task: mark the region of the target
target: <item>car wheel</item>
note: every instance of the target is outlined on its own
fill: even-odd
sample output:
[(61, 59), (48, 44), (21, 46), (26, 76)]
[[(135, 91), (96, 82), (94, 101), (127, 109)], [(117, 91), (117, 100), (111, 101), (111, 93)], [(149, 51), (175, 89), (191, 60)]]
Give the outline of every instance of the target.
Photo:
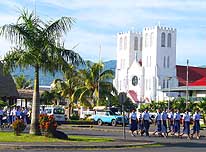
[(111, 126), (116, 126), (117, 124), (116, 120), (113, 119), (111, 123), (113, 125)]
[(103, 123), (101, 119), (98, 120), (98, 124), (100, 127)]

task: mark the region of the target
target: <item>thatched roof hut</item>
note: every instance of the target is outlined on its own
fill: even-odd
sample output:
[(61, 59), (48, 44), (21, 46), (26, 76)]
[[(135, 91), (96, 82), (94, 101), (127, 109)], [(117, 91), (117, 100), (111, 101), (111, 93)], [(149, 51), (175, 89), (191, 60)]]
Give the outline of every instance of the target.
[(7, 97), (6, 98), (14, 97), (18, 97), (18, 91), (17, 91), (15, 83), (11, 75), (10, 74), (6, 75), (3, 74), (3, 66), (1, 62), (0, 65), (0, 98), (5, 97), (3, 98)]

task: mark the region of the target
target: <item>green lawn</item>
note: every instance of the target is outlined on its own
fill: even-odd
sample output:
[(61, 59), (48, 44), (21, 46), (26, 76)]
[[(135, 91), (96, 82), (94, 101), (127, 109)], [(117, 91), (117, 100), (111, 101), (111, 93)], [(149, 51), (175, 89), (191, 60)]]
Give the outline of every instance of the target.
[(23, 133), (19, 136), (14, 135), (14, 133), (12, 132), (0, 132), (0, 142), (109, 142), (114, 140), (110, 138), (101, 138), (85, 136), (69, 136), (69, 140), (62, 140), (55, 138), (48, 138), (44, 136), (37, 136), (24, 133)]

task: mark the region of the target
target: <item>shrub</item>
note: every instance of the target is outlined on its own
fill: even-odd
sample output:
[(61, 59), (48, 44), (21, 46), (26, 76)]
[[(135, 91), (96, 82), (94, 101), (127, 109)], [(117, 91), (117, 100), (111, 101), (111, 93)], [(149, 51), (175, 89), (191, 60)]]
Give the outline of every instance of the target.
[(14, 130), (14, 134), (16, 135), (20, 135), (20, 133), (22, 133), (26, 127), (26, 126), (23, 120), (22, 119), (19, 119), (15, 120), (12, 124), (12, 126)]
[(56, 131), (57, 125), (57, 121), (56, 123), (55, 119), (53, 115), (48, 116), (50, 115), (45, 114), (41, 114), (39, 118), (40, 129), (41, 129), (42, 134), (46, 136), (47, 137), (54, 137), (54, 135)]

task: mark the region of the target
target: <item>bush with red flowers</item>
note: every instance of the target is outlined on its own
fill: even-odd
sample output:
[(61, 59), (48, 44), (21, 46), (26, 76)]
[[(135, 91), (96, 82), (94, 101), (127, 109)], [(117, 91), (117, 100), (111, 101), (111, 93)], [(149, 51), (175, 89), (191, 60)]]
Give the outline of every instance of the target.
[(23, 120), (21, 119), (17, 119), (12, 123), (12, 127), (14, 130), (14, 134), (18, 136), (18, 134), (19, 136), (21, 132), (22, 133), (26, 127), (26, 126)]
[(39, 121), (40, 127), (42, 134), (46, 136), (47, 137), (54, 137), (54, 135), (56, 131), (57, 126), (57, 122), (56, 122), (54, 117), (53, 115), (41, 114), (40, 113)]

